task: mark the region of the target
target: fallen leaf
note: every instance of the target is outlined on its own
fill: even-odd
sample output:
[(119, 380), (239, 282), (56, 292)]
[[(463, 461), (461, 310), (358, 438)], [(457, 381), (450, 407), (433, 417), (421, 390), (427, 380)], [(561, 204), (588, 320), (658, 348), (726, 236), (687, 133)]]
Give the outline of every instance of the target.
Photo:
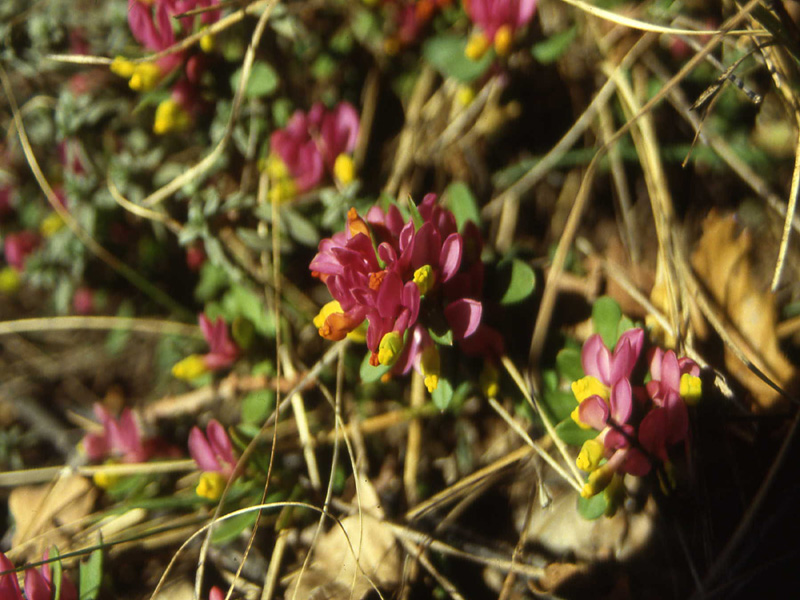
[[(738, 224), (732, 215), (722, 216), (713, 211), (704, 219), (703, 232), (692, 256), (692, 264), (699, 278), (757, 357), (766, 368), (767, 374), (779, 385), (785, 388), (795, 375), (795, 369), (780, 351), (776, 329), (778, 312), (774, 296), (759, 283), (753, 272), (750, 254), (752, 243), (751, 234), (746, 230), (737, 235)], [(757, 406), (762, 409), (772, 409), (781, 401), (781, 395), (762, 381), (726, 347), (725, 354), (725, 367), (750, 391)]]
[(38, 559), (46, 549), (53, 545), (57, 545), (62, 552), (70, 545), (70, 534), (77, 530), (76, 523), (91, 512), (96, 498), (97, 490), (88, 479), (75, 475), (60, 478), (52, 484), (16, 487), (9, 495), (8, 506), (16, 525), (16, 529), (12, 539), (12, 548), (16, 548), (28, 541), (36, 539), (36, 543), (28, 545), (17, 558)]

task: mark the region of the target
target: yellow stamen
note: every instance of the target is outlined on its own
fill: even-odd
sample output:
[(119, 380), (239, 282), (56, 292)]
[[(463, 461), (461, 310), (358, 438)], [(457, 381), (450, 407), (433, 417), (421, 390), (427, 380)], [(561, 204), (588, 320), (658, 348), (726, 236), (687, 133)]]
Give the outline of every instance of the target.
[(201, 37), (199, 43), (201, 50), (205, 53), (210, 53), (214, 50), (215, 46), (215, 39), (213, 35), (206, 34)]
[(383, 336), (379, 346), (378, 355), (378, 361), (381, 365), (390, 366), (396, 361), (403, 349), (404, 345), (402, 336), (396, 331), (391, 331)]
[(600, 462), (604, 455), (604, 444), (595, 439), (591, 439), (584, 442), (576, 461), (577, 467), (583, 471), (589, 472), (593, 472), (600, 466)]
[(145, 92), (153, 90), (159, 82), (162, 75), (161, 70), (155, 63), (149, 62), (136, 64), (129, 81), (129, 86), (132, 90)]
[(476, 61), (482, 58), (489, 48), (490, 47), (490, 43), (487, 37), (481, 32), (476, 32), (471, 35), (465, 49), (465, 56), (471, 60)]
[(687, 405), (693, 406), (698, 403), (702, 395), (702, 382), (700, 378), (687, 373), (686, 373), (681, 376), (680, 383), (680, 396), (683, 398)]
[(111, 72), (123, 78), (128, 79), (132, 76), (137, 65), (121, 56), (115, 57), (110, 66)]
[(21, 284), (21, 279), (19, 274), (13, 267), (7, 266), (0, 271), (0, 292), (9, 295), (13, 294), (18, 291)]
[(43, 237), (49, 237), (64, 227), (64, 222), (58, 213), (52, 212), (42, 220), (39, 227), (39, 231)]
[(355, 179), (355, 165), (353, 160), (348, 154), (341, 154), (336, 158), (333, 169), (335, 178), (343, 185), (347, 185)]
[(576, 399), (579, 403), (594, 395), (598, 395), (608, 402), (610, 395), (610, 389), (593, 376), (586, 376), (570, 384)]
[[(100, 488), (106, 490), (114, 486), (120, 479), (120, 475), (115, 475), (102, 471), (97, 471), (93, 476), (94, 483)], [(117, 464), (112, 460), (110, 460), (105, 463), (110, 465)]]
[(479, 380), (482, 392), (488, 398), (496, 398), (499, 392), (499, 372), (495, 365), (490, 362), (485, 362)]
[(156, 110), (153, 128), (154, 133), (161, 135), (172, 132), (180, 132), (186, 130), (191, 123), (191, 119), (187, 112), (172, 98), (168, 98), (160, 103)]
[(286, 165), (280, 156), (274, 153), (270, 153), (266, 161), (265, 169), (271, 180), (275, 181), (287, 178), (291, 176)]
[(226, 481), (222, 474), (215, 472), (203, 472), (201, 476), (195, 491), (198, 496), (214, 501), (220, 498), (224, 490)]
[(584, 486), (581, 492), (581, 496), (587, 499), (606, 489), (612, 480), (614, 473), (612, 469), (604, 466), (597, 469), (589, 474), (587, 483)]
[(475, 92), (471, 86), (463, 85), (458, 88), (456, 95), (457, 102), (460, 106), (465, 107), (471, 104), (476, 96)]
[(422, 352), (420, 359), (420, 366), (426, 387), (429, 393), (433, 393), (438, 386), (441, 365), (439, 352), (435, 345), (431, 345)]
[(435, 273), (430, 265), (424, 265), (416, 270), (413, 275), (413, 281), (418, 286), (421, 297), (429, 292), (433, 287), (435, 283)]
[(499, 56), (507, 56), (511, 48), (513, 40), (513, 31), (509, 25), (502, 25), (497, 31), (495, 35), (494, 42), (495, 50)]
[(208, 369), (202, 356), (193, 354), (176, 363), (172, 368), (172, 375), (178, 379), (189, 381), (194, 379), (206, 373)]

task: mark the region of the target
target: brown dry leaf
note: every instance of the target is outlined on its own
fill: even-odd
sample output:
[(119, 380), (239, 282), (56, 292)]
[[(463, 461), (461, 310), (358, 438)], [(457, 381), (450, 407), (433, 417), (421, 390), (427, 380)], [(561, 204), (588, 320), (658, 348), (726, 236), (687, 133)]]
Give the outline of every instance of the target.
[(97, 490), (88, 479), (75, 475), (60, 478), (52, 484), (17, 487), (11, 491), (8, 502), (9, 510), (13, 516), (16, 524), (16, 530), (12, 539), (12, 547), (16, 548), (20, 545), (38, 536), (37, 542), (27, 547), (19, 558), (38, 559), (46, 548), (56, 544), (62, 551), (69, 546), (70, 534), (76, 528), (68, 526), (77, 522), (91, 512), (96, 498)]
[[(747, 230), (737, 235), (737, 223), (732, 215), (722, 216), (713, 211), (704, 219), (703, 232), (692, 256), (692, 264), (699, 278), (735, 327), (766, 368), (766, 374), (784, 389), (795, 375), (795, 369), (780, 351), (776, 332), (777, 314), (774, 296), (759, 284), (753, 273), (750, 255), (752, 240)], [(751, 371), (726, 348), (725, 355), (726, 368), (751, 392), (758, 407), (765, 409), (774, 408), (782, 397)]]
[(365, 514), (345, 517), (341, 522), (342, 527), (335, 526), (321, 536), (314, 551), (312, 566), (303, 575), (301, 580), (292, 584), (287, 591), (285, 598), (324, 600), (360, 600), (373, 588), (372, 583), (379, 588), (392, 588), (400, 582), (402, 564), (393, 533), (380, 520)]

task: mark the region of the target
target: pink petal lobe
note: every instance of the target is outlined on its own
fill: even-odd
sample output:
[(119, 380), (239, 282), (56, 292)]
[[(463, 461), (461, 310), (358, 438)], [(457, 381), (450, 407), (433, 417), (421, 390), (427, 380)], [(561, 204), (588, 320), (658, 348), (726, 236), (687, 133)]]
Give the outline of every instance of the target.
[(475, 332), (480, 324), (482, 313), (482, 306), (480, 302), (470, 299), (463, 298), (450, 303), (444, 310), (445, 317), (453, 331), (454, 339), (459, 340), (467, 338)]
[(202, 470), (216, 472), (220, 470), (221, 466), (217, 460), (209, 443), (205, 436), (198, 426), (194, 426), (189, 434), (188, 445), (189, 451), (191, 456)]
[(619, 425), (627, 423), (632, 411), (632, 392), (631, 385), (628, 379), (620, 379), (612, 388), (610, 396), (610, 404), (611, 418)]
[(600, 396), (594, 395), (584, 400), (579, 407), (579, 417), (581, 422), (599, 431), (605, 428), (608, 421), (609, 411), (608, 405)]
[(439, 258), (439, 265), (441, 270), (443, 283), (449, 280), (457, 272), (460, 266), (462, 257), (463, 243), (461, 236), (457, 233), (453, 233), (447, 237), (442, 246)]

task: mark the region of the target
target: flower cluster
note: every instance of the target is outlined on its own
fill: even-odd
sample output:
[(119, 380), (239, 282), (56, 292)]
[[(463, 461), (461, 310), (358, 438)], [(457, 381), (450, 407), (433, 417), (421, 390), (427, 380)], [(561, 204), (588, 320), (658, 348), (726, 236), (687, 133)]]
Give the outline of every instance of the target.
[[(24, 595), (21, 589), (14, 570), (14, 564), (0, 551), (0, 572), (5, 573), (0, 576), (0, 599), (5, 600), (50, 600), (53, 596), (55, 588), (49, 563), (46, 563), (39, 568), (26, 569), (24, 583)], [(60, 600), (78, 600), (78, 594), (75, 584), (62, 572), (60, 588)], [(47, 551), (43, 557), (45, 561), (49, 560)]]
[(621, 335), (613, 352), (606, 348), (600, 335), (596, 334), (588, 339), (582, 349), (581, 362), (585, 376), (572, 383), (572, 390), (578, 404), (570, 416), (581, 428), (600, 432), (584, 443), (577, 459), (577, 466), (590, 474), (582, 492), (583, 497), (590, 497), (608, 488), (618, 490), (621, 486), (621, 476), (626, 473), (639, 476), (645, 475), (651, 470), (654, 460), (669, 463), (668, 448), (686, 439), (688, 435), (688, 405), (698, 401), (701, 391), (699, 366), (688, 358), (678, 359), (673, 351), (654, 350), (650, 362), (650, 379), (644, 388), (631, 385), (631, 378), (644, 344), (644, 331), (638, 328), (629, 330)]
[(465, 51), (466, 56), (473, 60), (479, 60), (492, 45), (499, 56), (504, 56), (509, 53), (516, 31), (531, 21), (539, 0), (463, 0), (465, 11), (477, 28), (470, 38)]
[(387, 27), (389, 31), (384, 43), (384, 50), (389, 54), (395, 54), (405, 47), (418, 41), (423, 30), (430, 22), (436, 13), (451, 4), (453, 0), (383, 0), (382, 5), (386, 18)]
[(112, 458), (128, 463), (145, 462), (150, 456), (150, 451), (144, 444), (140, 430), (132, 411), (127, 408), (123, 409), (119, 419), (115, 419), (107, 409), (100, 403), (95, 403), (94, 412), (103, 427), (102, 433), (89, 433), (82, 439), (82, 447), (90, 460), (97, 461)]
[(233, 473), (236, 465), (236, 461), (231, 442), (223, 426), (217, 420), (211, 420), (207, 426), (205, 435), (196, 425), (190, 432), (188, 444), (190, 454), (202, 471), (201, 477), (196, 490), (197, 495), (216, 501), (221, 495), (227, 481)]
[(343, 186), (354, 180), (354, 164), (351, 156), (356, 146), (359, 132), (359, 117), (355, 108), (348, 102), (342, 102), (329, 111), (320, 103), (314, 104), (307, 114), (297, 109), (285, 127), (272, 133), (270, 140), (270, 155), (267, 160), (267, 171), (271, 179), (270, 200), (275, 203), (291, 199), (298, 194), (316, 187), (323, 179), (327, 169)]
[(213, 324), (205, 314), (201, 313), (197, 318), (204, 337), (209, 346), (209, 352), (204, 355), (192, 354), (174, 365), (171, 373), (177, 378), (185, 380), (194, 379), (210, 371), (215, 371), (228, 368), (233, 365), (239, 355), (239, 348), (229, 337), (227, 325), (220, 315)]
[[(173, 86), (171, 96), (159, 104), (156, 110), (153, 131), (158, 134), (187, 130), (195, 114), (201, 110), (202, 104), (198, 90), (201, 76), (205, 69), (203, 56), (199, 54), (187, 56), (185, 52), (171, 52), (153, 61), (135, 62), (117, 56), (111, 66), (112, 72), (128, 80), (130, 88), (137, 91), (151, 91), (167, 76), (185, 64), (184, 73)], [(218, 4), (218, 0), (128, 0), (128, 20), (131, 31), (136, 39), (144, 48), (159, 53), (175, 45), (179, 38), (173, 25), (177, 26), (180, 33), (192, 32), (195, 27), (203, 27), (218, 21), (222, 11), (211, 8)], [(209, 52), (213, 46), (213, 38), (204, 35), (200, 44), (202, 51)], [(185, 16), (176, 20), (176, 16), (198, 9), (206, 9), (197, 16)]]
[(405, 220), (394, 204), (386, 211), (376, 206), (369, 210), (365, 221), (354, 209), (350, 209), (345, 230), (320, 242), (317, 254), (309, 265), (313, 274), (326, 284), (335, 302), (323, 308), (324, 320), (318, 320), (320, 336), (332, 340), (340, 340), (367, 321), (366, 342), (371, 354), (370, 364), (392, 366), (395, 373), (406, 373), (414, 366), (422, 372), (429, 392), (437, 387), (440, 368), (439, 354), (430, 332), (448, 329), (466, 351), (471, 353), (500, 354), (503, 346), (498, 334), (481, 323), (483, 266), (480, 260), (481, 240), (476, 227), (469, 222), (459, 234), (453, 214), (439, 205), (435, 194), (428, 194), (418, 208), (418, 219)]

